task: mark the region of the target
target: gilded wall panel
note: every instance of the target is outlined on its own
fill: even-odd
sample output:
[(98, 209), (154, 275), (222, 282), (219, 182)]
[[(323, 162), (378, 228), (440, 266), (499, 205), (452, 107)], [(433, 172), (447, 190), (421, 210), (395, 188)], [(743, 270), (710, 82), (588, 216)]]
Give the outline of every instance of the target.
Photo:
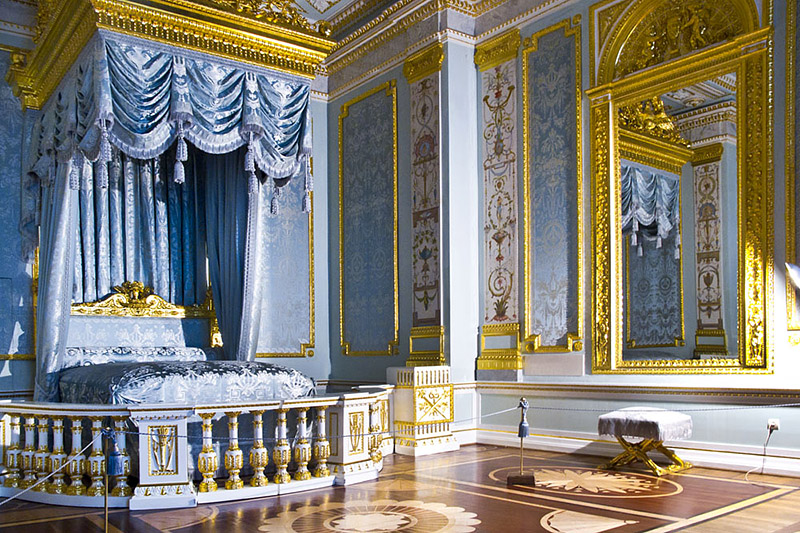
[[(797, 140), (800, 136), (800, 122), (797, 118), (797, 110), (800, 105), (800, 93), (796, 90), (800, 83), (800, 75), (796, 62), (800, 48), (797, 29), (797, 14), (800, 9), (800, 0), (788, 0), (786, 10), (786, 107), (785, 125), (786, 129), (785, 159), (786, 175), (786, 252), (787, 262), (800, 264), (800, 255), (797, 248), (800, 243), (800, 227), (798, 213), (800, 202), (800, 152), (797, 148)], [(793, 330), (800, 330), (800, 294), (787, 278), (786, 284), (788, 329)], [(792, 340), (796, 343), (800, 342), (800, 335), (795, 333)]]
[(411, 160), (412, 176), (412, 234), (413, 312), (412, 327), (439, 325), (441, 320), (440, 281), (441, 276), (440, 247), (440, 153), (439, 104), (439, 72), (429, 75), (411, 84), (411, 128), (412, 150)]
[(519, 313), (518, 231), (517, 158), (517, 141), (518, 129), (516, 119), (517, 78), (515, 58), (483, 72), (481, 81), (483, 90), (483, 119), (484, 221), (484, 278), (482, 282), (484, 295), (484, 324), (517, 323)]
[(301, 209), (304, 191), (302, 180), (293, 178), (282, 189), (281, 202), (284, 207), (278, 216), (264, 216), (262, 237), (266, 246), (260, 271), (263, 279), (261, 315), (257, 351), (257, 357), (299, 357), (313, 354), (314, 340), (314, 313), (313, 198), (311, 213), (303, 213)]
[(582, 182), (579, 145), (580, 133), (580, 34), (579, 16), (573, 22), (566, 20), (534, 35), (524, 43), (523, 72), (526, 86), (524, 96), (525, 131), (527, 139), (524, 168), (525, 247), (526, 350), (531, 351), (567, 351), (580, 348), (574, 342), (582, 337), (581, 262), (581, 200)]
[(339, 200), (340, 336), (343, 355), (391, 355), (396, 351), (398, 337), (397, 196), (397, 118), (396, 85), (393, 80), (363, 94), (342, 106), (339, 121)]

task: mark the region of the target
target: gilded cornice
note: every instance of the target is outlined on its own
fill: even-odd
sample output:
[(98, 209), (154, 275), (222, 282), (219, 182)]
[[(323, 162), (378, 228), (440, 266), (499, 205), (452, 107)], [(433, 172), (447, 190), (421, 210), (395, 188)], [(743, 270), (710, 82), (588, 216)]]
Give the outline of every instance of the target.
[(620, 129), (619, 136), (619, 142), (620, 158), (636, 162), (679, 175), (684, 164), (694, 159), (692, 150), (679, 145), (628, 130)]
[(495, 67), (513, 58), (517, 55), (521, 40), (519, 29), (515, 28), (490, 40), (480, 44), (476, 48), (474, 59), (475, 63), (478, 67), (479, 71), (484, 71)]
[(444, 57), (443, 44), (438, 42), (412, 55), (404, 62), (403, 73), (409, 84), (413, 83), (432, 74), (441, 70)]
[(39, 28), (36, 48), (10, 68), (7, 79), (24, 107), (40, 108), (50, 96), (96, 30), (103, 29), (269, 68), (312, 79), (317, 68), (335, 44), (324, 36), (328, 31), (327, 27), (300, 23), (301, 16), (291, 11), (289, 0), (273, 1), (269, 5), (279, 6), (267, 13), (240, 12), (228, 0), (65, 0), (61, 2), (44, 1), (39, 17)]
[(691, 162), (695, 165), (700, 165), (717, 161), (720, 161), (723, 153), (723, 146), (720, 142), (703, 146), (694, 150), (694, 154)]

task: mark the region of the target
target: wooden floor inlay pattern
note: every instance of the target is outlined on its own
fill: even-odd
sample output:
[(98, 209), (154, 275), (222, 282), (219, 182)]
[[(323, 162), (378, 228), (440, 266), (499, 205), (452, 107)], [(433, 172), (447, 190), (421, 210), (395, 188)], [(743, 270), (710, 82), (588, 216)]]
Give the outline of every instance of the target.
[[(526, 473), (535, 473), (536, 487), (506, 486), (506, 476), (518, 473), (519, 458), (512, 449), (489, 446), (467, 446), (457, 452), (422, 458), (389, 456), (379, 481), (240, 502), (205, 505), (192, 509), (139, 512), (113, 510), (109, 516), (110, 532), (154, 533), (169, 532), (359, 533), (363, 532), (464, 533), (476, 532), (627, 533), (684, 531), (694, 533), (797, 533), (800, 529), (800, 479), (755, 476), (756, 483), (744, 481), (741, 474), (697, 468), (659, 478), (644, 470), (601, 471), (595, 468), (599, 458), (541, 452), (526, 452)], [(102, 532), (103, 518), (102, 510), (56, 507), (14, 501), (0, 511), (0, 531), (32, 533), (37, 531)]]

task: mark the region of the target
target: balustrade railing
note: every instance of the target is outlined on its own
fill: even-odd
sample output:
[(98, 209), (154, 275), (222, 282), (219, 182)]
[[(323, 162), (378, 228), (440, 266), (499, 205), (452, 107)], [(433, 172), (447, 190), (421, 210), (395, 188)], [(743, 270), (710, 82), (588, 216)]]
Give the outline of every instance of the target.
[[(0, 498), (18, 495), (22, 499), (64, 505), (101, 506), (107, 494), (110, 506), (143, 509), (190, 506), (205, 502), (232, 500), (306, 490), (336, 483), (348, 483), (376, 477), (382, 466), (382, 446), (389, 430), (382, 418), (390, 391), (386, 390), (251, 404), (215, 406), (134, 405), (104, 406), (0, 402), (0, 432), (2, 451), (0, 458)], [(112, 428), (119, 463), (108, 465), (106, 449)], [(227, 437), (214, 433), (214, 424), (227, 424)], [(189, 444), (193, 441), (203, 447), (192, 457)], [(190, 477), (191, 469), (200, 473), (196, 484)], [(199, 435), (190, 430), (198, 424), (202, 429)], [(110, 476), (107, 487), (105, 472), (108, 467)]]

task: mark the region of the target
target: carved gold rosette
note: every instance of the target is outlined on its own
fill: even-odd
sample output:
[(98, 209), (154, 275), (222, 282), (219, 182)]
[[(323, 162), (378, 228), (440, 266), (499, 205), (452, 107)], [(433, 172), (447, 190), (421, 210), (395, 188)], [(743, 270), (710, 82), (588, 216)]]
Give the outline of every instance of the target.
[(39, 4), (35, 49), (24, 56), (16, 57), (7, 74), (7, 80), (25, 108), (39, 109), (47, 100), (91, 37), (100, 29), (141, 38), (265, 67), (313, 79), (317, 68), (333, 48), (334, 42), (326, 37), (331, 33), (326, 23), (310, 24), (291, 0), (43, 0)]

